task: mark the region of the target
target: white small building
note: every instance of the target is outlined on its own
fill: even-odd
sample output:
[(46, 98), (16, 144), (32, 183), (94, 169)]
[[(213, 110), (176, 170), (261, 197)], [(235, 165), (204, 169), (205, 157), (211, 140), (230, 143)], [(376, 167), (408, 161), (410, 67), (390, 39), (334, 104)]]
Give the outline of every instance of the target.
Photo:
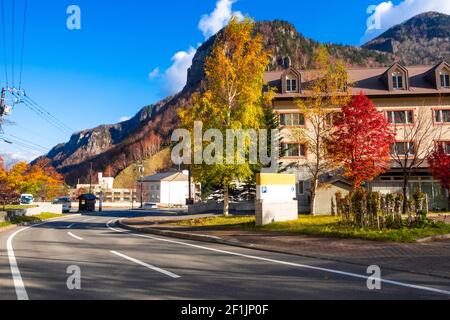
[(103, 173), (98, 173), (98, 183), (102, 188), (104, 190), (110, 190), (114, 189), (114, 182), (116, 180), (112, 177), (105, 177), (104, 178)]
[[(186, 205), (186, 200), (189, 199), (189, 177), (187, 172), (166, 172), (164, 173), (160, 173), (150, 176), (144, 177), (142, 184), (142, 197), (144, 203), (156, 203), (165, 206), (182, 205)], [(138, 182), (138, 197), (140, 200), (140, 182)], [(191, 186), (193, 191), (195, 186)]]

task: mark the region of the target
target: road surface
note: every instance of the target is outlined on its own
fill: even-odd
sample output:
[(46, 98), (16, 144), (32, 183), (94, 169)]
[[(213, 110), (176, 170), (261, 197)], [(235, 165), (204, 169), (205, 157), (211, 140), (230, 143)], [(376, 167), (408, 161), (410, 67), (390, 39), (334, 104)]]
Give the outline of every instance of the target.
[[(130, 212), (107, 212), (96, 216), (85, 216), (75, 215), (29, 228), (18, 228), (0, 233), (0, 300), (47, 300), (143, 299), (148, 300), (220, 299), (273, 300), (329, 299), (450, 299), (450, 279), (386, 270), (382, 270), (381, 290), (369, 290), (367, 286), (367, 266), (362, 266), (213, 244), (132, 233), (114, 226), (115, 221), (123, 217), (130, 217)], [(73, 277), (76, 273), (66, 273), (78, 269), (81, 274), (81, 289), (71, 290), (76, 282)]]

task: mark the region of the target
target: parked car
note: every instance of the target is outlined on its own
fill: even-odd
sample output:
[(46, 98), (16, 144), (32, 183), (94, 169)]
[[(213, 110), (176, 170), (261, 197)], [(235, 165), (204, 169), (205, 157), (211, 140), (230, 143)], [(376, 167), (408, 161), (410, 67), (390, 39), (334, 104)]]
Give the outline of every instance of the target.
[(156, 203), (144, 203), (143, 208), (144, 209), (157, 209), (158, 207)]
[(26, 205), (30, 205), (34, 203), (34, 199), (33, 195), (29, 194), (22, 194), (20, 198), (20, 204)]
[(63, 213), (69, 213), (71, 210), (72, 206), (72, 202), (70, 197), (61, 197), (54, 200), (53, 204), (57, 204), (62, 205), (63, 209)]

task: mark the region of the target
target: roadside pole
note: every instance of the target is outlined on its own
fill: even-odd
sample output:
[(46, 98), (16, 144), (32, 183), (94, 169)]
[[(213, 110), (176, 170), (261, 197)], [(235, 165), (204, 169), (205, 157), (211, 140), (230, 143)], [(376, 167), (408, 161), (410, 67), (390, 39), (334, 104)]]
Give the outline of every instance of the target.
[(103, 191), (100, 191), (99, 198), (99, 212), (102, 212), (103, 210)]

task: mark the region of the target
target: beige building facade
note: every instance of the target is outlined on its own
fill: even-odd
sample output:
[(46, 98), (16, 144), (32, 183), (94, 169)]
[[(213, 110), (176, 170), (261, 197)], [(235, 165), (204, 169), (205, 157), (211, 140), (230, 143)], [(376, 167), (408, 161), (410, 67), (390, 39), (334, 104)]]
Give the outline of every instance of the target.
[[(366, 185), (370, 190), (386, 193), (401, 193), (404, 181), (401, 167), (397, 162), (404, 158), (418, 163), (408, 187), (411, 193), (420, 190), (429, 195), (431, 210), (449, 210), (448, 194), (432, 176), (427, 163), (421, 159), (440, 144), (450, 155), (450, 64), (443, 62), (435, 66), (418, 66), (406, 67), (397, 63), (388, 68), (362, 69), (347, 69), (352, 95), (358, 95), (362, 92), (369, 97), (377, 108), (386, 118), (396, 133), (396, 141), (392, 148), (393, 159), (391, 170)], [(309, 212), (309, 182), (310, 178), (304, 164), (314, 160), (314, 156), (309, 150), (308, 142), (299, 141), (298, 132), (312, 130), (310, 123), (297, 105), (297, 100), (308, 98), (307, 84), (316, 72), (307, 70), (303, 71), (291, 67), (286, 70), (266, 73), (266, 80), (270, 86), (278, 90), (273, 102), (274, 110), (278, 116), (279, 128), (281, 132), (281, 164), (287, 168), (289, 173), (296, 173), (298, 182), (297, 191), (300, 212), (305, 213)], [(331, 211), (331, 200), (335, 192), (348, 193), (349, 188), (344, 179), (339, 179), (331, 172), (321, 178), (329, 187), (319, 191), (317, 212), (328, 215)]]

